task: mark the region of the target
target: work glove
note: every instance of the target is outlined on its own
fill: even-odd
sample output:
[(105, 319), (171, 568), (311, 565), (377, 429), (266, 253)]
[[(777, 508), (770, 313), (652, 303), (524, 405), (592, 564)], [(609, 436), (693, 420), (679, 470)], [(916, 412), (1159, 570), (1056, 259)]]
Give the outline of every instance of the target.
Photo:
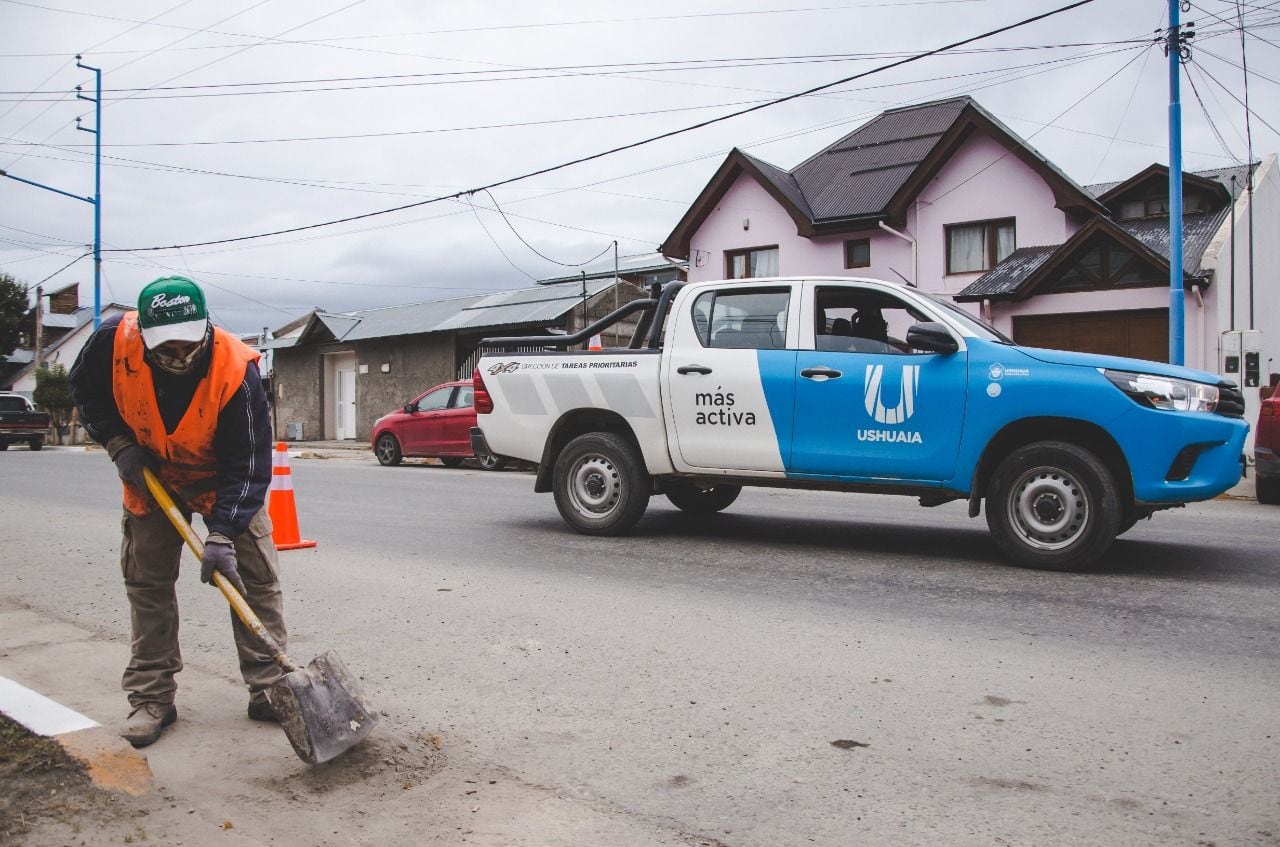
[(238, 573), (235, 549), (231, 539), (220, 533), (212, 532), (206, 537), (204, 554), (201, 563), (201, 581), (207, 584), (212, 583), (214, 571), (219, 571), (234, 585), (242, 596), (245, 592), (244, 585)]
[(134, 485), (145, 495), (148, 490), (143, 475), (143, 468), (151, 468), (154, 472), (157, 467), (156, 457), (149, 451), (123, 436), (116, 436), (109, 441), (106, 447), (110, 457), (115, 464), (118, 474), (121, 479)]

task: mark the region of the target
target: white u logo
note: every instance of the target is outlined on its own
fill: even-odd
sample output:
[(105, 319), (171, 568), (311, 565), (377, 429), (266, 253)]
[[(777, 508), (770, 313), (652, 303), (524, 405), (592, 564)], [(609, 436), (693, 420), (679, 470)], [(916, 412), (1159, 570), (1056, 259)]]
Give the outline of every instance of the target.
[(877, 422), (883, 424), (899, 424), (909, 419), (914, 414), (914, 404), (919, 386), (919, 366), (903, 366), (899, 395), (896, 405), (891, 408), (885, 406), (882, 394), (883, 365), (867, 365), (864, 386), (864, 400), (867, 413)]

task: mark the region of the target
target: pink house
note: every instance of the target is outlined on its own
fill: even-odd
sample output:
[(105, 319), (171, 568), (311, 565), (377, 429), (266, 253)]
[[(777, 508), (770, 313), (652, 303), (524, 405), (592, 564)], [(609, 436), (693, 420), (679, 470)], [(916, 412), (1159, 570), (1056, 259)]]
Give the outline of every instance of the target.
[[(1167, 168), (1155, 164), (1124, 182), (1086, 187), (1075, 182), (971, 98), (961, 97), (888, 111), (787, 171), (735, 149), (731, 152), (661, 246), (665, 256), (687, 260), (690, 280), (771, 276), (859, 276), (894, 280), (954, 299), (1021, 343), (1167, 361), (1169, 288)], [(1259, 330), (1261, 381), (1280, 366), (1268, 360), (1280, 354), (1275, 314), (1280, 316), (1280, 240), (1272, 237), (1280, 223), (1275, 156), (1253, 166), (1254, 193), (1244, 193), (1248, 170), (1242, 167), (1184, 175), (1185, 215), (1186, 365), (1224, 374), (1249, 388), (1239, 361), (1232, 363), (1222, 337), (1231, 330)], [(1249, 244), (1248, 218), (1259, 237)], [(1245, 391), (1254, 410), (1258, 392)]]

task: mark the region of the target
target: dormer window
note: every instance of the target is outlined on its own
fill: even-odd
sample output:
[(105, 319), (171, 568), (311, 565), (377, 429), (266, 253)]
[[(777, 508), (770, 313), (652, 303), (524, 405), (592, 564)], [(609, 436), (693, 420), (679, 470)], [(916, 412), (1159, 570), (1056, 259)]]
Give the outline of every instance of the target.
[[(1153, 217), (1160, 217), (1169, 215), (1167, 191), (1158, 194), (1125, 200), (1120, 203), (1119, 220), (1130, 220)], [(1208, 197), (1200, 192), (1186, 191), (1183, 198), (1183, 214), (1200, 212), (1208, 210)]]

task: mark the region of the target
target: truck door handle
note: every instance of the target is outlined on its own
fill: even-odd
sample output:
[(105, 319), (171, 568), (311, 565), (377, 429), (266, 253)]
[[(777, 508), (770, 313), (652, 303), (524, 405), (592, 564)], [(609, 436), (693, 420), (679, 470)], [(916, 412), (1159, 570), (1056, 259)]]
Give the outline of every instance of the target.
[(820, 366), (815, 368), (807, 368), (801, 371), (801, 376), (810, 379), (822, 378), (829, 379), (836, 379), (842, 377), (842, 372), (824, 366)]
[(712, 369), (708, 367), (696, 364), (683, 366), (677, 368), (677, 373), (683, 375), (694, 373), (705, 375), (712, 373)]

